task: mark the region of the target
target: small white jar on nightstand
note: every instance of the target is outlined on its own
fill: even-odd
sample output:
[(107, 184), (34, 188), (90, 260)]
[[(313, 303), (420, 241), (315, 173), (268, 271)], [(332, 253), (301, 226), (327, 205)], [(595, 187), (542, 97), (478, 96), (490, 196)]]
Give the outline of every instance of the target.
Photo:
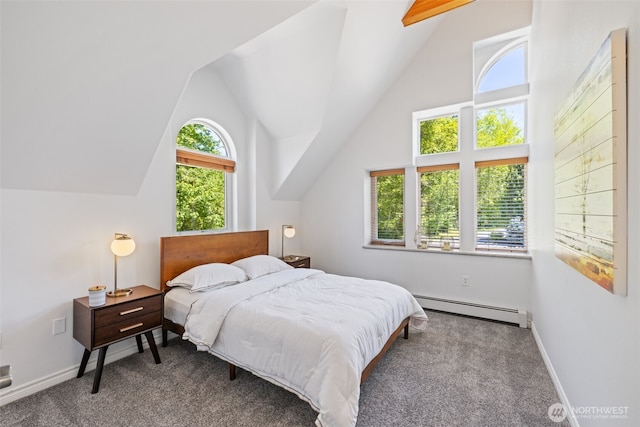
[(105, 305), (106, 301), (106, 286), (102, 285), (91, 286), (88, 290), (89, 292), (89, 306), (93, 307)]

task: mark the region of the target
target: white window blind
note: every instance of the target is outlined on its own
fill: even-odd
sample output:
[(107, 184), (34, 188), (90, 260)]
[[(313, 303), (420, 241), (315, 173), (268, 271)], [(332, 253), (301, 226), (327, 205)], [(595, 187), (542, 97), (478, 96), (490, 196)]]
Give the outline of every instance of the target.
[(416, 234), (421, 236), (421, 243), (428, 248), (438, 248), (450, 250), (459, 248), (460, 239), (459, 224), (459, 164), (447, 164), (443, 165), (418, 167), (420, 189), (419, 226)]
[(526, 251), (527, 210), (526, 205), (527, 175), (526, 170), (527, 158), (514, 158), (475, 163), (476, 169), (476, 250)]

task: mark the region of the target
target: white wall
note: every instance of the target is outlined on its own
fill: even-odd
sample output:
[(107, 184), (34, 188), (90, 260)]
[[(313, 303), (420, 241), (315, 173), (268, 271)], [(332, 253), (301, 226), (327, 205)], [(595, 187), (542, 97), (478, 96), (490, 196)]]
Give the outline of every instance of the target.
[[(366, 170), (409, 166), (412, 162), (411, 112), (471, 100), (473, 73), (472, 42), (530, 25), (531, 2), (476, 2), (448, 14), (412, 62), (354, 134), (330, 166), (303, 199), (304, 236), (303, 245), (305, 252), (312, 256), (312, 265), (333, 272), (388, 280), (406, 287), (414, 294), (508, 307), (529, 309), (530, 302), (531, 263), (529, 259), (512, 259), (442, 253), (412, 252), (393, 250), (364, 249), (365, 212), (368, 208), (365, 195), (368, 191)], [(461, 287), (462, 275), (469, 275), (470, 287)]]
[[(276, 162), (271, 148), (273, 143), (269, 135), (259, 123), (255, 123), (256, 147), (256, 188), (257, 192), (256, 203), (256, 214), (257, 218), (256, 229), (269, 229), (269, 246), (271, 254), (278, 257), (282, 255), (282, 245), (284, 244), (284, 255), (291, 255), (300, 254), (304, 234), (303, 222), (301, 218), (301, 201), (272, 200), (272, 180)], [(293, 225), (296, 230), (296, 235), (292, 238), (286, 238), (282, 241), (282, 225)]]
[[(531, 172), (536, 178), (533, 184), (533, 215), (535, 234), (534, 238), (532, 303), (535, 328), (570, 405), (574, 407), (629, 407), (628, 418), (614, 420), (578, 417), (577, 422), (582, 426), (640, 426), (640, 335), (639, 331), (640, 293), (640, 229), (638, 223), (640, 216), (640, 170), (637, 166), (640, 161), (640, 123), (637, 119), (640, 113), (640, 3), (629, 1), (542, 1), (535, 4), (533, 20), (532, 67), (532, 138)], [(621, 27), (628, 27), (628, 176), (629, 188), (628, 199), (629, 235), (628, 258), (628, 296), (624, 297), (610, 294), (554, 257), (553, 246), (553, 192), (554, 112), (610, 32)]]

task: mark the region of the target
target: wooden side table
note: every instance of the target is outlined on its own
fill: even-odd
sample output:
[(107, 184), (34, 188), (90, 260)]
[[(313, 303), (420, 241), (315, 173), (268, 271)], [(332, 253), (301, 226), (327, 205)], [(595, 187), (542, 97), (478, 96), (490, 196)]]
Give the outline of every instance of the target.
[(295, 268), (311, 268), (310, 265), (310, 257), (305, 256), (291, 255), (283, 258), (281, 259), (285, 262), (291, 266)]
[(100, 349), (93, 384), (92, 394), (98, 392), (105, 358), (108, 346), (119, 341), (135, 336), (139, 353), (143, 352), (141, 336), (143, 333), (147, 340), (156, 364), (161, 363), (153, 335), (152, 330), (162, 326), (163, 314), (163, 292), (144, 285), (131, 288), (133, 292), (129, 295), (120, 297), (107, 297), (105, 305), (94, 307), (89, 306), (89, 296), (73, 299), (73, 337), (85, 347), (77, 378), (83, 377), (88, 360), (93, 350)]

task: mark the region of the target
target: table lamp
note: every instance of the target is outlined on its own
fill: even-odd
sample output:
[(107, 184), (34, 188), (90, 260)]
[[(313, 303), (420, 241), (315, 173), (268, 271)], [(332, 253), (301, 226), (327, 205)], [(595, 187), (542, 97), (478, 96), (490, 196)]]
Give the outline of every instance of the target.
[(111, 244), (111, 250), (114, 255), (114, 290), (107, 293), (107, 296), (112, 297), (126, 296), (132, 293), (132, 289), (118, 289), (117, 284), (117, 265), (118, 257), (127, 256), (133, 252), (135, 248), (135, 243), (133, 239), (124, 233), (115, 233), (115, 237)]
[(294, 237), (296, 232), (295, 228), (293, 226), (289, 225), (283, 225), (282, 228), (282, 244), (281, 248), (282, 252), (281, 257), (282, 259), (286, 260), (293, 257), (289, 256), (285, 257), (284, 254), (284, 239), (285, 237), (290, 238)]

